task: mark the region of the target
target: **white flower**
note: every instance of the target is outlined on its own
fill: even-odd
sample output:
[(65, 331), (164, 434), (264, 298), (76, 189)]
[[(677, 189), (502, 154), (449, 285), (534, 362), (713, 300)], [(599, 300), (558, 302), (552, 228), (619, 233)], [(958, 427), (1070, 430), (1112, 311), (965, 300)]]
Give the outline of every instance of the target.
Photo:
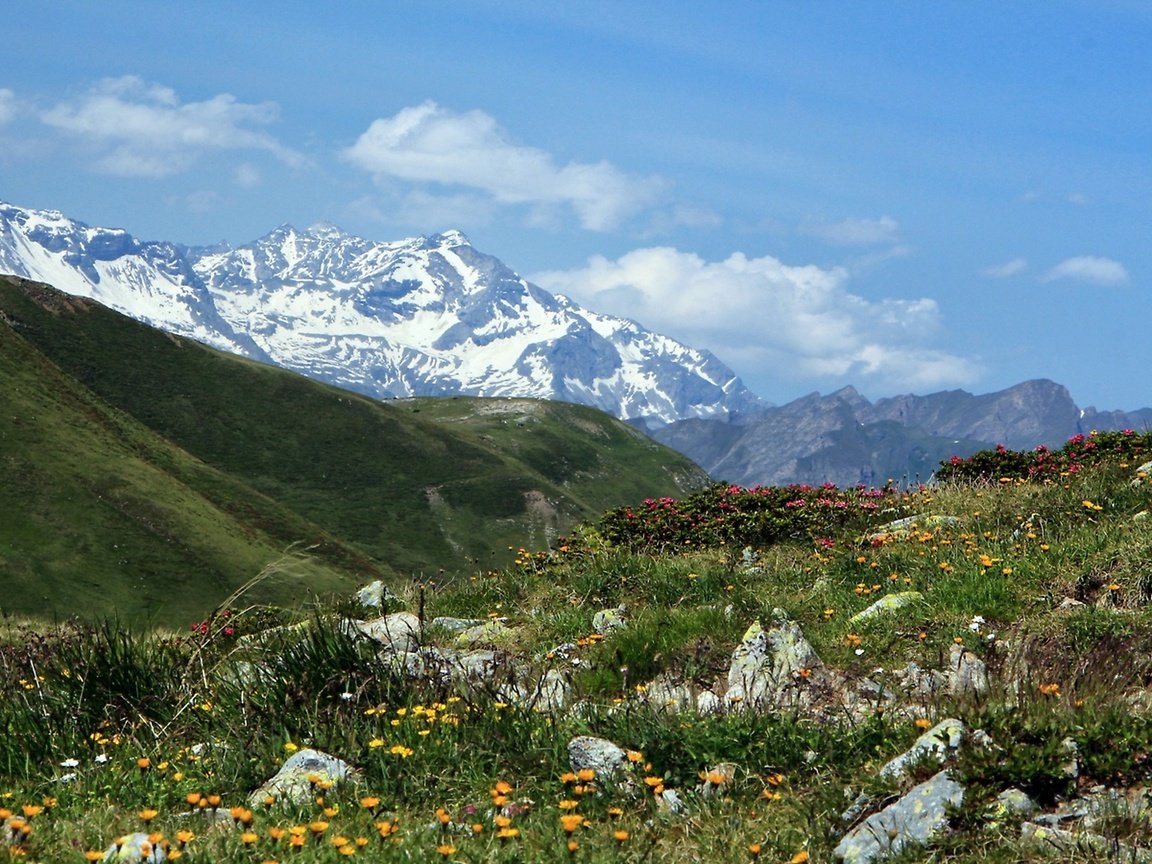
[(864, 654), (864, 649), (862, 648), (856, 648), (855, 651), (856, 656), (860, 656)]
[(58, 778), (60, 783), (68, 783), (72, 782), (76, 780), (78, 775), (74, 772), (70, 772), (63, 775)]
[(79, 760), (74, 758), (69, 758), (64, 760), (59, 763), (60, 767), (69, 768), (74, 768), (79, 766)]
[(342, 692), (338, 697), (343, 701), (351, 701), (354, 697), (353, 693), (347, 692)]
[(104, 753), (100, 753), (94, 757), (94, 761), (98, 764), (103, 764), (109, 761), (108, 755)]

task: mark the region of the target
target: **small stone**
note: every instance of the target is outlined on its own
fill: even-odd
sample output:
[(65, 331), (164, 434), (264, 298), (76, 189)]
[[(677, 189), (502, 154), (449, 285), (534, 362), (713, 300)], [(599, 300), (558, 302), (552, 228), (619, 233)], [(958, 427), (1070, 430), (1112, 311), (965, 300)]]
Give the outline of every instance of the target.
[(879, 774), (881, 778), (898, 781), (904, 778), (911, 767), (930, 759), (941, 764), (957, 751), (961, 744), (965, 727), (962, 721), (953, 717), (941, 721), (920, 736), (906, 752), (892, 759), (880, 769)]
[(108, 862), (147, 862), (147, 864), (154, 864), (168, 860), (166, 852), (160, 845), (152, 842), (147, 833), (138, 832), (121, 837), (118, 842), (109, 847), (106, 851), (102, 860)]
[(627, 761), (627, 752), (609, 740), (592, 736), (577, 736), (570, 740), (568, 746), (569, 759), (573, 772), (588, 769), (593, 770), (597, 779), (610, 780)]
[(396, 612), (368, 621), (354, 622), (356, 629), (365, 636), (381, 644), (388, 650), (398, 654), (414, 652), (419, 649), (421, 636), (421, 622), (416, 615), (406, 612)]
[(285, 761), (277, 773), (254, 792), (249, 799), (252, 806), (259, 806), (269, 794), (279, 803), (301, 805), (313, 800), (314, 788), (317, 781), (337, 784), (355, 776), (355, 770), (344, 761), (321, 751), (307, 748), (296, 752)]
[(383, 610), (402, 606), (403, 602), (382, 580), (376, 580), (359, 589), (355, 596), (355, 601), (365, 608)]
[(599, 611), (593, 616), (592, 623), (593, 630), (600, 635), (606, 636), (615, 631), (623, 629), (628, 626), (625, 616), (627, 609), (622, 605), (614, 609), (603, 610)]
[(924, 595), (917, 591), (905, 591), (888, 594), (876, 601), (868, 607), (850, 618), (848, 623), (858, 623), (924, 600)]

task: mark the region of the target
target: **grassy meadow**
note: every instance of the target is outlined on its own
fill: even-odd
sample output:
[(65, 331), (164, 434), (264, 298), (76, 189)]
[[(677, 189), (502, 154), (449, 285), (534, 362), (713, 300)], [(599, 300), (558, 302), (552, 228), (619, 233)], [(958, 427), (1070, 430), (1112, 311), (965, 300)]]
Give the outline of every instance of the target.
[[(951, 771), (967, 791), (947, 835), (895, 861), (1011, 862), (1054, 859), (1021, 845), (1018, 821), (989, 818), (996, 794), (1017, 787), (1047, 811), (1097, 786), (1129, 793), (1152, 782), (1152, 539), (1150, 435), (1110, 433), (1081, 440), (1054, 454), (984, 453), (953, 466), (931, 487), (875, 490), (710, 488), (693, 495), (633, 502), (586, 523), (549, 548), (524, 544), (508, 566), (477, 569), (453, 579), (401, 581), (389, 609), (501, 622), (490, 637), (498, 672), (471, 686), (411, 675), (378, 657), (379, 646), (351, 637), (346, 619), (372, 617), (349, 601), (270, 607), (238, 592), (202, 619), (136, 626), (120, 621), (57, 623), (7, 617), (0, 641), (0, 816), (6, 821), (0, 859), (51, 862), (98, 860), (123, 836), (148, 833), (151, 857), (209, 862), (446, 861), (472, 862), (827, 861), (845, 828), (839, 816), (862, 790), (887, 801), (898, 792), (875, 772), (940, 718), (956, 717), (991, 737), (990, 747), (963, 747)], [(718, 687), (747, 626), (779, 608), (797, 622), (823, 662), (850, 680), (880, 679), (909, 664), (940, 670), (958, 643), (987, 664), (991, 688), (975, 700), (942, 696), (815, 719), (798, 710), (734, 710), (701, 716), (647, 698), (654, 680), (676, 680), (696, 692)], [(355, 777), (337, 785), (316, 779), (302, 805), (251, 795), (292, 752), (320, 748), (355, 767)], [(612, 777), (573, 773), (566, 745), (577, 734), (604, 737), (628, 751), (625, 769)], [(563, 709), (507, 695), (502, 670), (531, 678), (559, 669), (571, 688)], [(1117, 846), (1149, 844), (1149, 816), (1119, 811), (1098, 830)], [(852, 618), (880, 598), (900, 592), (919, 592), (912, 603), (866, 620)], [(597, 633), (592, 614), (619, 606), (627, 626)], [(424, 645), (453, 646), (453, 632), (425, 627)], [(1077, 775), (1067, 772), (1067, 738), (1079, 747)], [(685, 808), (670, 811), (661, 792), (675, 789)], [(1057, 860), (1101, 860), (1086, 850)]]

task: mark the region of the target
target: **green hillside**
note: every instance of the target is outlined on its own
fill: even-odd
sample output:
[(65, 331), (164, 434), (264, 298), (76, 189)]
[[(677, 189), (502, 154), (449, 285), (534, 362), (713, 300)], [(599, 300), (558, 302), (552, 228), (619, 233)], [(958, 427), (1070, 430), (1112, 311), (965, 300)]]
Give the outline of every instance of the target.
[(208, 609), (292, 543), (327, 544), (308, 566), (324, 570), (304, 581), (306, 591), (340, 587), (385, 573), (400, 579), (464, 571), (510, 561), (508, 546), (543, 542), (577, 522), (637, 495), (680, 494), (705, 480), (695, 465), (592, 408), (518, 400), (421, 400), (381, 403), (157, 331), (103, 307), (15, 277), (1, 277), (0, 312), (5, 387), (13, 394), (0, 426), (7, 475), (0, 500), (6, 517), (0, 528), (0, 564), (14, 588), (4, 610), (64, 614), (78, 611)]

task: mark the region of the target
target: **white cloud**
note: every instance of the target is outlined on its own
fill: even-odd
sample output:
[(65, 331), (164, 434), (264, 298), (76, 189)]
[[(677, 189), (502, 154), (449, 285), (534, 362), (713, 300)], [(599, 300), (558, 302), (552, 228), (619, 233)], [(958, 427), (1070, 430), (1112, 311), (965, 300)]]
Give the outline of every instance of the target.
[(1085, 282), (1102, 285), (1118, 285), (1128, 283), (1129, 276), (1125, 268), (1121, 263), (1109, 258), (1090, 256), (1077, 256), (1062, 261), (1046, 273), (1043, 278), (1045, 282), (1063, 279)]
[(12, 90), (5, 88), (0, 88), (0, 125), (3, 125), (10, 121), (16, 114), (16, 97)]
[(377, 119), (344, 154), (350, 162), (381, 177), (468, 187), (482, 192), (499, 203), (551, 207), (566, 205), (574, 209), (583, 227), (594, 230), (608, 230), (652, 201), (662, 184), (656, 179), (629, 176), (603, 160), (595, 164), (574, 162), (561, 166), (545, 151), (512, 143), (490, 115), (478, 110), (457, 114), (430, 101), (403, 109), (392, 117)]
[(900, 242), (899, 223), (889, 215), (877, 218), (867, 218), (851, 217), (838, 222), (808, 222), (800, 226), (800, 233), (819, 238), (834, 245), (851, 246), (879, 245)]
[(300, 156), (279, 144), (273, 137), (255, 127), (265, 126), (278, 118), (278, 108), (274, 103), (246, 104), (225, 93), (204, 101), (182, 103), (173, 89), (145, 82), (134, 75), (102, 81), (78, 99), (59, 104), (41, 114), (41, 121), (92, 145), (97, 156), (96, 168), (102, 172), (125, 176), (164, 177), (184, 171), (206, 152), (224, 150), (264, 150), (291, 164), (300, 164)]
[(895, 388), (923, 388), (970, 383), (980, 371), (972, 360), (931, 347), (930, 342), (940, 325), (940, 312), (934, 299), (870, 301), (847, 290), (848, 270), (786, 265), (773, 257), (749, 258), (738, 252), (716, 263), (669, 247), (636, 249), (614, 261), (596, 256), (583, 269), (535, 274), (531, 279), (551, 291), (567, 294), (590, 308), (635, 319), (647, 327), (711, 351), (748, 378), (771, 378), (826, 383), (831, 379), (862, 379), (865, 384)]
[(1028, 263), (1026, 259), (1021, 257), (1017, 257), (1003, 263), (985, 268), (982, 272), (986, 277), (993, 278), (1007, 278), (1020, 273), (1027, 269)]

